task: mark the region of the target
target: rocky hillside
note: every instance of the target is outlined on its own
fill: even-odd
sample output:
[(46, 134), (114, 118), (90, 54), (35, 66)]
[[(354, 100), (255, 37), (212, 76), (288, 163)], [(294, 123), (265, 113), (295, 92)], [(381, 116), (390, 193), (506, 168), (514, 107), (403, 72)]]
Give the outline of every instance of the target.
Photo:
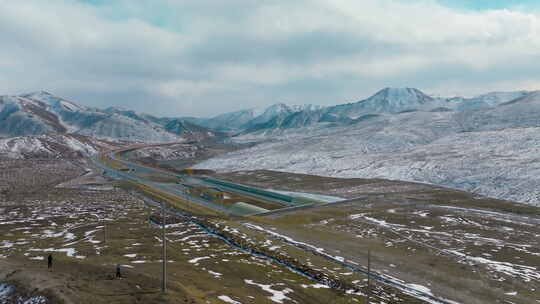
[(47, 134), (45, 135), (21, 136), (4, 139), (0, 139), (0, 159), (28, 159), (32, 158), (49, 159), (66, 159), (75, 158), (92, 155), (102, 151), (113, 149), (122, 144), (118, 142), (115, 143), (75, 134)]
[(0, 96), (0, 137), (6, 137), (30, 135), (55, 134), (63, 134), (72, 133), (95, 137), (101, 139), (149, 142), (181, 142), (196, 139), (203, 139), (216, 136), (215, 132), (202, 127), (190, 125), (182, 130), (178, 129), (169, 129), (165, 126), (170, 121), (143, 114), (139, 114), (132, 111), (115, 108), (110, 108), (103, 110), (82, 106), (46, 92), (33, 93), (15, 96)]
[(406, 112), (469, 112), (479, 110), (487, 110), (495, 108), (500, 105), (528, 96), (530, 92), (525, 91), (507, 92), (492, 92), (471, 98), (455, 97), (449, 98), (433, 97), (413, 88), (385, 88), (366, 99), (355, 102), (326, 107), (311, 105), (293, 106), (282, 104), (276, 104), (264, 109), (252, 109), (223, 114), (209, 119), (197, 118), (186, 118), (193, 122), (210, 128), (227, 131), (236, 136), (241, 136), (249, 134), (255, 136), (273, 136), (286, 133), (295, 129), (307, 127), (330, 127), (351, 125), (379, 115), (394, 115)]
[[(197, 168), (214, 169), (226, 171), (264, 169), (340, 177), (382, 178), (429, 183), (465, 190), (493, 197), (540, 205), (540, 91), (523, 94), (500, 96), (489, 107), (475, 110), (432, 110), (428, 109), (393, 113), (366, 114), (363, 119), (355, 119), (353, 123), (330, 127), (320, 123), (307, 127), (290, 129), (272, 136), (264, 136), (263, 142), (249, 149), (230, 153), (199, 164)], [(244, 134), (236, 139), (240, 141), (262, 140), (253, 134)], [(441, 101), (424, 99), (427, 103)], [(507, 101), (517, 95), (521, 97)]]

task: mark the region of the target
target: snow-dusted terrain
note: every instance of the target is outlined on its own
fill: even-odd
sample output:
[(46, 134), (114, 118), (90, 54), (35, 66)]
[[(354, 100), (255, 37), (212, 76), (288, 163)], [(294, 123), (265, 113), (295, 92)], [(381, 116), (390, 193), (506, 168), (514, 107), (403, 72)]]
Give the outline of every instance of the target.
[(145, 114), (141, 114), (131, 111), (114, 108), (103, 110), (82, 106), (46, 92), (38, 92), (29, 94), (10, 96), (0, 96), (0, 137), (9, 137), (14, 136), (75, 133), (103, 139), (148, 142), (180, 142), (193, 139), (203, 139), (216, 136), (211, 130), (187, 123), (177, 122), (168, 127), (171, 120), (158, 118)]
[(185, 159), (194, 157), (202, 152), (202, 148), (197, 145), (191, 144), (186, 144), (181, 143), (177, 144), (169, 145), (152, 146), (134, 150), (129, 153), (130, 158), (138, 159), (149, 158), (160, 161), (164, 160), (179, 159)]
[(352, 103), (324, 107), (310, 104), (297, 106), (286, 105), (281, 103), (275, 104), (265, 109), (252, 109), (222, 114), (212, 118), (189, 118), (192, 122), (215, 129), (226, 130), (238, 135), (260, 135), (267, 136), (280, 134), (291, 129), (306, 127), (324, 123), (334, 126), (340, 126), (354, 124), (377, 115), (398, 114), (406, 112), (419, 111), (445, 112), (449, 111), (466, 112), (485, 109), (489, 110), (502, 104), (530, 95), (528, 91), (500, 92), (493, 92), (469, 98), (459, 97), (446, 98), (429, 96), (417, 89), (411, 88), (386, 88), (379, 91), (369, 98)]
[[(250, 149), (237, 151), (199, 164), (197, 168), (225, 170), (267, 169), (341, 177), (385, 178), (430, 183), (466, 190), (493, 197), (540, 205), (540, 91), (493, 92), (471, 98), (455, 97), (451, 98), (431, 97), (416, 89), (406, 88), (402, 89), (386, 88), (366, 99), (353, 103), (324, 107), (311, 105), (295, 106), (276, 104), (265, 109), (253, 109), (223, 114), (210, 119), (196, 118), (159, 118), (119, 108), (101, 110), (82, 106), (45, 92), (14, 96), (0, 96), (0, 136), (9, 138), (0, 141), (0, 155), (18, 158), (37, 156), (56, 157), (76, 153), (87, 155), (98, 151), (99, 142), (90, 138), (147, 142), (182, 142), (205, 139), (224, 135), (206, 128), (210, 127), (235, 133), (237, 142), (261, 142)], [(32, 137), (10, 137), (24, 135), (39, 135)], [(176, 156), (171, 152), (166, 159)]]
[(487, 109), (463, 111), (409, 111), (398, 114), (379, 114), (346, 126), (330, 127), (326, 124), (318, 124), (308, 127), (280, 131), (269, 138), (260, 134), (247, 134), (236, 139), (240, 141), (258, 140), (263, 142), (249, 149), (233, 152), (201, 163), (196, 168), (214, 169), (225, 171), (265, 169), (340, 177), (384, 178), (430, 183), (474, 192), (488, 196), (531, 204), (540, 205), (540, 92), (534, 92), (524, 95), (517, 93), (519, 98), (508, 103), (504, 95), (496, 101), (499, 105)]
[(92, 155), (102, 150), (107, 150), (115, 147), (114, 143), (98, 140), (94, 138), (79, 135), (69, 134), (46, 134), (48, 135), (25, 136), (14, 137), (5, 139), (0, 139), (0, 158), (20, 159), (31, 158), (68, 158)]

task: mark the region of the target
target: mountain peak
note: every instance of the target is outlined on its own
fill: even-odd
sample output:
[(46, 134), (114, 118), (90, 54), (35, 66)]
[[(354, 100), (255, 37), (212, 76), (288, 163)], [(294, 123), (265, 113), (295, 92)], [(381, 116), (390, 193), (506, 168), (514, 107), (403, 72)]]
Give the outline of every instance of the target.
[(268, 107), (264, 110), (263, 114), (264, 116), (264, 113), (274, 113), (289, 112), (290, 110), (289, 106), (283, 103), (277, 103)]
[(55, 95), (47, 91), (41, 90), (40, 91), (36, 91), (19, 95), (22, 97), (30, 98), (49, 97), (55, 97)]
[(38, 92), (40, 93), (40, 94), (53, 96), (55, 95), (47, 91), (43, 90), (42, 90)]
[(386, 88), (381, 90), (374, 95), (365, 100), (358, 102), (365, 110), (378, 113), (397, 113), (406, 110), (414, 109), (427, 103), (434, 100), (433, 98), (414, 88)]
[(409, 96), (413, 95), (414, 96), (419, 95), (428, 96), (421, 91), (415, 88), (398, 88), (388, 87), (381, 90), (374, 95), (374, 96), (383, 95), (387, 98), (400, 98)]

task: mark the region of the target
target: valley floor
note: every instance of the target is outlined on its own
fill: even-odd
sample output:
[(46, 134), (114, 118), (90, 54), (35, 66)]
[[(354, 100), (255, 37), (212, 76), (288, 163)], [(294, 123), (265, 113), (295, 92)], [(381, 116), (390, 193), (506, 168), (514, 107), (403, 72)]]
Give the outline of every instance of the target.
[(437, 295), (463, 303), (525, 303), (540, 302), (540, 208), (504, 201), (491, 199), (459, 191), (421, 184), (382, 180), (329, 178), (309, 175), (270, 171), (240, 171), (214, 175), (221, 178), (258, 187), (337, 195), (351, 200), (272, 215), (257, 227), (247, 225), (255, 230), (264, 231), (269, 237), (291, 241), (299, 246), (311, 245), (316, 250), (344, 261), (350, 265), (366, 265), (368, 249), (372, 254), (372, 267), (383, 276), (414, 286), (422, 286)]
[[(221, 215), (195, 214), (195, 219), (172, 213), (167, 217), (168, 267), (167, 295), (160, 294), (161, 262), (161, 231), (153, 221), (160, 219), (159, 210), (147, 199), (134, 192), (137, 186), (105, 180), (82, 159), (69, 160), (12, 160), (0, 162), (3, 174), (0, 204), (0, 282), (14, 286), (25, 296), (44, 297), (51, 303), (364, 303), (368, 292), (366, 279), (367, 251), (371, 250), (371, 265), (374, 276), (369, 290), (372, 301), (390, 303), (445, 303), (409, 294), (419, 291), (447, 303), (539, 303), (540, 275), (540, 213), (539, 208), (474, 196), (467, 193), (419, 184), (381, 180), (339, 179), (271, 171), (247, 171), (214, 175), (219, 178), (267, 189), (310, 193), (342, 197), (345, 201), (261, 217), (233, 217)], [(293, 270), (301, 266), (353, 287), (345, 293), (314, 281)], [(252, 252), (265, 252), (294, 262), (287, 267), (277, 261)], [(53, 272), (46, 270), (47, 254), (54, 254)], [(114, 279), (116, 264), (122, 264), (123, 279)], [(399, 285), (390, 285), (375, 278), (381, 278)]]
[[(19, 161), (2, 163), (11, 183), (4, 191), (0, 207), (0, 282), (14, 286), (20, 295), (31, 291), (28, 296), (45, 297), (48, 303), (328, 303), (363, 303), (363, 293), (344, 294), (316, 283), (276, 262), (239, 249), (208, 233), (196, 224), (182, 217), (172, 217), (167, 227), (168, 253), (167, 257), (168, 279), (166, 296), (160, 293), (161, 261), (161, 236), (159, 227), (148, 220), (160, 211), (145, 202), (141, 197), (102, 179), (98, 174), (85, 171), (86, 162), (44, 161)], [(237, 221), (219, 217), (210, 222), (227, 230), (228, 224), (235, 225)], [(24, 167), (39, 172), (34, 179), (15, 173)], [(122, 264), (123, 279), (114, 279), (116, 264)], [(52, 254), (54, 258), (52, 271), (48, 272), (46, 262), (48, 254)], [(242, 239), (246, 236), (238, 230), (231, 228), (232, 233)], [(14, 180), (15, 176), (20, 177), (19, 184)], [(406, 299), (406, 295), (396, 297)]]

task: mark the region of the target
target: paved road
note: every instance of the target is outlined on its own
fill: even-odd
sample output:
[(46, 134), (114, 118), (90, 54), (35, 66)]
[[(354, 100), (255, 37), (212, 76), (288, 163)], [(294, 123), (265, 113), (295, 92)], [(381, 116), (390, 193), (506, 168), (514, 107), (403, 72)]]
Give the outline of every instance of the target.
[[(242, 190), (234, 187), (229, 187), (225, 185), (212, 182), (214, 180), (220, 183), (220, 180), (216, 179), (204, 179), (186, 175), (173, 173), (168, 171), (150, 167), (145, 166), (131, 162), (125, 159), (119, 158), (114, 155), (116, 154), (112, 152), (108, 154), (110, 158), (127, 166), (135, 169), (139, 173), (162, 174), (175, 177), (179, 177), (180, 176), (187, 181), (192, 184), (200, 185), (206, 187), (216, 187), (220, 188), (225, 189), (231, 192), (261, 200), (273, 202), (282, 205), (292, 207), (297, 205), (287, 201), (271, 197), (266, 196), (251, 192)], [(295, 198), (289, 197), (291, 201)], [(235, 183), (227, 182), (233, 184)], [(279, 194), (285, 196), (285, 195)]]
[[(228, 209), (223, 206), (214, 203), (200, 198), (191, 196), (185, 193), (185, 189), (182, 185), (176, 184), (169, 184), (150, 181), (135, 175), (130, 172), (117, 170), (106, 165), (100, 162), (98, 158), (94, 157), (91, 159), (96, 165), (104, 170), (106, 174), (114, 178), (127, 180), (140, 183), (174, 196), (178, 197), (211, 209), (226, 213), (229, 213)], [(139, 173), (143, 172), (154, 173), (161, 173), (176, 177), (180, 176), (163, 170), (161, 170), (142, 166), (114, 158), (113, 159), (118, 161), (131, 168), (135, 168), (135, 172)]]
[[(286, 237), (273, 235), (273, 236), (281, 239), (287, 243), (306, 251), (314, 253), (334, 262), (349, 270), (369, 275), (372, 278), (387, 285), (395, 287), (412, 296), (430, 303), (439, 304), (448, 304), (455, 303), (448, 300), (439, 298), (431, 294), (417, 289), (400, 282), (393, 278), (383, 276), (373, 273), (369, 273), (364, 269), (360, 267), (346, 263), (329, 255), (321, 255), (321, 253), (306, 246), (302, 243), (297, 243)], [(228, 213), (226, 208), (205, 200), (187, 195), (181, 185), (173, 185), (149, 181), (124, 171), (114, 169), (100, 162), (97, 157), (91, 157), (92, 162), (105, 171), (110, 176), (114, 178), (124, 179), (141, 183), (164, 192), (190, 201), (206, 207)], [(179, 177), (179, 175), (163, 170), (147, 167), (132, 163), (128, 161), (116, 158), (112, 152), (108, 155), (114, 160), (119, 162), (125, 165), (129, 168), (134, 168), (138, 173), (143, 172), (166, 174), (172, 176)], [(266, 231), (261, 231), (267, 233), (273, 233)]]
[[(180, 184), (171, 184), (159, 183), (148, 180), (138, 176), (135, 174), (158, 174), (183, 179), (188, 183), (194, 185), (199, 185), (208, 188), (219, 188), (234, 193), (255, 199), (277, 204), (288, 207), (294, 207), (298, 205), (287, 201), (255, 193), (255, 190), (252, 192), (239, 189), (234, 187), (213, 183), (211, 179), (207, 180), (187, 175), (179, 174), (164, 170), (141, 165), (116, 156), (117, 151), (108, 152), (107, 156), (111, 159), (126, 166), (131, 171), (123, 171), (114, 169), (99, 161), (99, 158), (92, 158), (92, 160), (108, 173), (111, 177), (133, 181), (147, 185), (165, 192), (196, 203), (205, 207), (220, 211), (226, 213), (230, 213), (229, 209), (223, 206), (201, 198), (188, 195), (184, 186)], [(291, 201), (295, 198), (289, 197)]]

